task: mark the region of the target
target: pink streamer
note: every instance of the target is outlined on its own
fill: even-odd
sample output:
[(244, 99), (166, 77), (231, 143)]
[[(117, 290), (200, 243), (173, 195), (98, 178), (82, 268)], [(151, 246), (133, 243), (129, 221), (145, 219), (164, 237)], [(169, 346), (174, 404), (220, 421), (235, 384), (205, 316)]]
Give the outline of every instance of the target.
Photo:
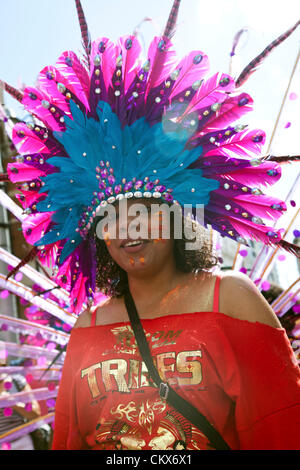
[(53, 301), (49, 299), (45, 299), (39, 296), (36, 296), (36, 293), (26, 286), (19, 282), (9, 279), (7, 281), (4, 275), (0, 274), (0, 289), (6, 289), (18, 296), (23, 298), (35, 305), (46, 311), (66, 323), (72, 326), (74, 325), (77, 318), (76, 315), (70, 313), (66, 310), (61, 308)]
[(29, 403), (33, 401), (33, 399), (40, 401), (46, 400), (50, 398), (56, 397), (58, 392), (58, 387), (56, 387), (52, 390), (49, 390), (48, 387), (42, 387), (44, 388), (33, 389), (30, 391), (14, 393), (9, 395), (2, 398), (0, 396), (0, 408), (10, 407), (14, 406), (18, 403), (25, 403), (23, 404)]
[[(36, 346), (24, 345), (19, 345), (14, 343), (8, 342), (0, 341), (0, 351), (1, 355), (11, 355), (16, 357), (20, 357), (37, 359), (42, 356), (46, 356), (47, 360), (51, 361), (55, 358), (58, 353), (58, 350), (50, 351), (45, 348), (40, 347)], [(65, 351), (58, 360), (58, 364), (63, 364), (65, 356)]]
[(40, 325), (39, 324), (17, 318), (10, 317), (0, 314), (0, 326), (5, 324), (8, 330), (13, 331), (18, 333), (34, 335), (40, 334), (46, 340), (54, 342), (61, 345), (65, 345), (69, 340), (69, 335), (63, 332), (59, 331), (52, 328)]

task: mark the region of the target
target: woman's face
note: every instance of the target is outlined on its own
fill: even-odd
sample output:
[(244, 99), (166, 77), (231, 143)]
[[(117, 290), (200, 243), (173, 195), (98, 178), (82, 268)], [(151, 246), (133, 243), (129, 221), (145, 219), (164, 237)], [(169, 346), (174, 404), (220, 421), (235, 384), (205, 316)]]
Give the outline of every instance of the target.
[[(173, 263), (173, 240), (166, 224), (168, 224), (167, 218), (159, 211), (159, 205), (155, 199), (143, 199), (137, 199), (123, 200), (114, 205), (115, 217), (113, 212), (108, 223), (102, 226), (102, 234), (108, 250), (111, 256), (118, 265), (128, 273), (151, 273), (159, 269), (167, 263)], [(164, 232), (162, 229), (164, 223)]]

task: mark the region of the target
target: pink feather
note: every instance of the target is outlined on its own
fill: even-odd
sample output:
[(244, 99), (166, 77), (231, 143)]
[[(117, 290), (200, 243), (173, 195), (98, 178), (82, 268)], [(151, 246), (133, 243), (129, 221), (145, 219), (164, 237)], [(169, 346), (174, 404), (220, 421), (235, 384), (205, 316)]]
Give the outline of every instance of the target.
[[(239, 95), (234, 97), (230, 97), (223, 102), (221, 107), (213, 117), (201, 131), (205, 130), (205, 132), (212, 132), (221, 129), (225, 128), (242, 117), (244, 115), (252, 110), (253, 101), (251, 97), (247, 93), (243, 93)], [(246, 105), (240, 106), (238, 103), (243, 99), (247, 99), (248, 101)]]
[[(272, 185), (280, 179), (281, 175), (281, 170), (280, 165), (268, 164), (264, 163), (258, 166), (250, 166), (246, 168), (239, 170), (228, 172), (222, 175), (229, 179), (249, 186), (255, 185), (256, 186), (262, 186)], [(277, 175), (269, 175), (267, 171), (276, 169)]]
[[(126, 94), (130, 86), (137, 74), (141, 66), (140, 60), (141, 46), (139, 42), (135, 36), (124, 36), (119, 39), (117, 46), (116, 54), (117, 56), (122, 55), (122, 78), (123, 82), (124, 94)], [(126, 47), (129, 41), (131, 41), (131, 48)]]
[(85, 288), (86, 278), (82, 275), (84, 274), (80, 273), (77, 279), (73, 288), (70, 296), (71, 302), (74, 306), (74, 312), (76, 313), (80, 313), (82, 306), (85, 301), (86, 297), (86, 286)]
[[(235, 203), (242, 207), (248, 212), (255, 216), (259, 217), (263, 219), (265, 218), (267, 219), (276, 220), (282, 215), (282, 211), (286, 211), (286, 207), (285, 203), (278, 199), (271, 196), (265, 194), (257, 195), (249, 193), (243, 194), (237, 193), (239, 194), (234, 195), (234, 191), (230, 191), (222, 189), (219, 189), (212, 192), (211, 201), (216, 205), (221, 204), (222, 209), (226, 204), (233, 205)], [(282, 206), (282, 210), (277, 210), (271, 207), (274, 205)], [(217, 201), (214, 195), (219, 195)], [(222, 204), (220, 201), (220, 197), (222, 197)]]
[(46, 193), (41, 193), (37, 191), (29, 191), (21, 190), (22, 194), (16, 194), (17, 201), (18, 199), (24, 209), (28, 208), (33, 204), (35, 203), (44, 196), (46, 196)]
[[(278, 243), (280, 240), (282, 235), (283, 229), (277, 230), (275, 232), (274, 228), (265, 225), (261, 225), (255, 224), (249, 220), (244, 219), (244, 220), (232, 217), (228, 217), (231, 224), (238, 233), (243, 237), (254, 240), (263, 242), (267, 245), (274, 243)], [(269, 232), (277, 233), (277, 238), (273, 238), (266, 234)]]
[[(166, 38), (159, 37), (155, 37), (152, 41), (149, 47), (147, 56), (150, 63), (150, 69), (148, 79), (146, 93), (146, 97), (151, 89), (158, 86), (168, 78), (176, 63), (177, 62), (176, 53), (170, 40)], [(164, 41), (164, 46), (160, 48), (161, 41)]]
[(59, 270), (55, 278), (55, 282), (59, 285), (67, 290), (68, 290), (69, 287), (71, 283), (71, 274), (70, 276), (71, 271), (71, 267), (72, 257), (68, 257), (64, 262), (59, 268)]
[(65, 79), (69, 89), (79, 100), (83, 103), (87, 110), (89, 110), (89, 104), (88, 100), (89, 94), (89, 85), (90, 81), (89, 76), (86, 70), (83, 66), (75, 53), (71, 51), (65, 51), (59, 58), (57, 62), (57, 66), (62, 75)]
[(41, 213), (31, 214), (27, 216), (22, 225), (22, 229), (26, 240), (29, 244), (34, 245), (34, 243), (41, 239), (43, 235), (46, 231), (49, 226), (53, 212), (43, 212)]
[[(193, 51), (182, 59), (176, 67), (176, 70), (180, 70), (180, 74), (174, 84), (170, 95), (170, 99), (176, 95), (180, 94), (184, 90), (189, 88), (197, 81), (202, 79), (205, 75), (209, 69), (209, 64), (207, 55), (199, 51)], [(201, 55), (202, 59), (199, 64), (195, 64), (194, 60), (197, 55)]]
[[(265, 142), (265, 133), (260, 130), (246, 130), (233, 135), (227, 139), (222, 143), (218, 143), (213, 149), (208, 151), (205, 155), (223, 155), (231, 157), (236, 157), (236, 156), (249, 158), (257, 157), (261, 152), (261, 148)], [(257, 142), (252, 139), (261, 136), (261, 140)]]
[[(233, 79), (229, 75), (217, 73), (211, 77), (207, 80), (202, 83), (198, 91), (193, 97), (190, 102), (184, 114), (185, 115), (196, 110), (205, 108), (212, 105), (216, 103), (220, 103), (224, 102), (227, 98), (227, 93), (232, 92), (235, 88), (235, 84)], [(222, 80), (229, 80), (227, 86), (221, 86)]]
[[(277, 220), (282, 215), (282, 211), (286, 211), (286, 206), (284, 202), (279, 199), (273, 197), (268, 195), (247, 195), (239, 195), (233, 199), (248, 211), (252, 213), (256, 216), (273, 220)], [(273, 204), (282, 207), (282, 210), (277, 210), (272, 208)]]
[(35, 179), (41, 176), (45, 176), (46, 172), (38, 168), (28, 165), (25, 163), (10, 163), (7, 165), (7, 169), (9, 176), (10, 179), (13, 183), (25, 181), (30, 181)]
[[(38, 85), (40, 90), (48, 96), (51, 97), (48, 101), (59, 109), (64, 113), (71, 116), (69, 104), (66, 99), (64, 95), (58, 91), (57, 84), (62, 82), (66, 87), (70, 87), (67, 81), (59, 71), (53, 66), (46, 66), (40, 73), (38, 77)], [(53, 78), (49, 79), (47, 75), (49, 75), (50, 73)]]
[(47, 266), (49, 267), (54, 266), (59, 246), (59, 243), (54, 243), (45, 246), (44, 250), (38, 250), (38, 258), (41, 262), (42, 264)]
[[(99, 56), (101, 61), (101, 69), (105, 86), (106, 92), (112, 85), (112, 77), (114, 73), (116, 65), (116, 48), (114, 43), (107, 38), (103, 37), (92, 43), (90, 60), (91, 66), (90, 75), (92, 76), (94, 72), (95, 67), (95, 63), (96, 56)], [(105, 45), (105, 48), (103, 52), (99, 53), (99, 46), (102, 41)]]
[[(33, 114), (44, 123), (53, 131), (61, 131), (63, 126), (57, 122), (50, 110), (43, 107), (42, 102), (45, 101), (50, 102), (49, 96), (37, 89), (32, 88), (28, 86), (24, 91), (24, 96), (22, 104)], [(32, 93), (36, 97), (35, 99), (29, 98)]]
[(43, 139), (37, 136), (35, 132), (27, 127), (27, 124), (19, 123), (14, 126), (12, 135), (12, 139), (14, 144), (20, 153), (25, 154), (41, 153), (46, 154), (50, 154), (51, 152), (50, 148), (47, 145), (47, 139)]

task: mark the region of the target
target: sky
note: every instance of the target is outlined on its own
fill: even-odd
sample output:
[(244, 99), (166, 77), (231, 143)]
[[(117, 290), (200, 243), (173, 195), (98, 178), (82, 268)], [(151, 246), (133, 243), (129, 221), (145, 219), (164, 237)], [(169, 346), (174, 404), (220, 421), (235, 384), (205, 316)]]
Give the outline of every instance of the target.
[[(244, 67), (271, 42), (300, 19), (300, 0), (286, 0), (282, 2), (271, 0), (182, 0), (174, 41), (179, 57), (194, 49), (204, 52), (209, 56), (211, 68), (210, 74), (220, 71), (228, 73), (231, 69), (233, 76), (237, 77)], [(81, 37), (74, 0), (0, 0), (0, 78), (16, 87), (23, 83), (33, 85), (40, 70), (46, 65), (53, 64), (63, 51), (70, 49), (76, 52), (81, 52)], [(264, 62), (241, 89), (253, 97), (255, 105), (254, 111), (241, 120), (241, 124), (247, 124), (251, 127), (264, 129), (268, 135), (265, 150), (275, 155), (300, 154), (300, 59), (295, 69), (294, 78), (288, 86), (300, 47), (300, 26), (293, 34), (266, 58)], [(153, 35), (159, 35), (163, 30), (174, 0), (81, 0), (93, 40), (104, 35), (115, 41), (119, 36), (131, 33), (139, 26), (140, 38), (146, 49)], [(268, 192), (284, 199), (300, 171), (299, 165), (284, 165), (282, 181), (276, 185)], [(231, 62), (230, 57), (234, 35), (241, 29), (245, 30), (237, 47), (236, 54)], [(14, 109), (23, 120), (26, 116), (17, 104), (6, 95), (6, 102), (9, 107)], [(286, 93), (286, 97), (276, 131), (270, 144), (271, 136)], [(147, 17), (149, 21), (142, 22)]]

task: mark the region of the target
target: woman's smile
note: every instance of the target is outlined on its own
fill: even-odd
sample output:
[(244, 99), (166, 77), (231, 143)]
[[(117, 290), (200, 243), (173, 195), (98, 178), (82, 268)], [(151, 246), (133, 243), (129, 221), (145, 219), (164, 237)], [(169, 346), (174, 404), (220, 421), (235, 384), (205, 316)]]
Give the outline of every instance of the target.
[(120, 248), (120, 249), (124, 250), (127, 254), (137, 253), (143, 250), (151, 241), (152, 240), (138, 239), (134, 240), (130, 239), (126, 239), (121, 243)]

